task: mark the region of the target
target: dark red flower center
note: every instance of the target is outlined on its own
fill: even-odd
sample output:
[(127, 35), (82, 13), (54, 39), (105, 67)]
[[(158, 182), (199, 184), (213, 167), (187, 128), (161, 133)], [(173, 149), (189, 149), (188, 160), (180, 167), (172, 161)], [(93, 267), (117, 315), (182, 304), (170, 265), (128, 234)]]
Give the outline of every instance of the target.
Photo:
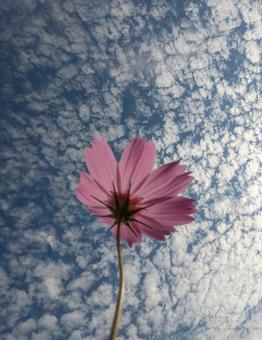
[(127, 193), (121, 194), (123, 193), (117, 193), (113, 184), (113, 194), (111, 199), (109, 203), (104, 202), (93, 196), (92, 197), (104, 205), (109, 209), (111, 213), (107, 215), (100, 215), (100, 217), (109, 217), (114, 218), (115, 222), (109, 229), (109, 230), (118, 224), (124, 224), (129, 227), (129, 228), (137, 237), (137, 234), (131, 226), (129, 222), (138, 222), (142, 224), (150, 229), (153, 229), (148, 225), (138, 220), (133, 216), (138, 212), (147, 208), (155, 204), (154, 203), (143, 206), (138, 207), (139, 205), (140, 199), (134, 198), (130, 199), (130, 189), (131, 185), (130, 184)]
[(115, 219), (121, 223), (125, 223), (129, 221), (130, 221), (131, 217), (135, 214), (134, 207), (131, 203), (130, 196), (127, 194), (123, 195), (118, 195), (113, 198), (113, 205), (111, 209), (112, 214)]

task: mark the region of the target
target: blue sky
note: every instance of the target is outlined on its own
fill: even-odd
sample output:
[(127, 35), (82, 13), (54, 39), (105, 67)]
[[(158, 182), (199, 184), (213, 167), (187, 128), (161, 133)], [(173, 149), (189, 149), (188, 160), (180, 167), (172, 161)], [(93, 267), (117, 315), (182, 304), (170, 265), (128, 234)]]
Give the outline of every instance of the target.
[(262, 186), (261, 165), (261, 131), (262, 127), (261, 84), (262, 2), (249, 0), (157, 1), (27, 0), (4, 1), (0, 6), (0, 54), (1, 160), (1, 176), (0, 289), (1, 295), (0, 338), (5, 340), (106, 339), (110, 331), (118, 284), (114, 239), (100, 222), (86, 210), (74, 195), (80, 172), (85, 169), (84, 149), (90, 145), (94, 136), (105, 136), (118, 158), (131, 137), (139, 136), (154, 141), (158, 150), (157, 164), (161, 164), (179, 159), (192, 171), (196, 180), (185, 194), (197, 199), (198, 210), (195, 221), (160, 242), (144, 237), (143, 242), (130, 249), (123, 244), (126, 269), (126, 293), (118, 339), (155, 339), (200, 340), (231, 339), (260, 340), (262, 332), (261, 190)]

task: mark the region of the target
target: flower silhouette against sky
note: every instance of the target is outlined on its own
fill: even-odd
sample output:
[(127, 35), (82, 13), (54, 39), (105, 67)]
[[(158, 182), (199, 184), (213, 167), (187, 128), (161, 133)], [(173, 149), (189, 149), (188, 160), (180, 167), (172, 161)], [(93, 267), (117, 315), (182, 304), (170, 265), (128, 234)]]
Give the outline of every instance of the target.
[(175, 231), (177, 226), (190, 223), (195, 219), (192, 215), (196, 211), (193, 199), (178, 196), (191, 184), (193, 177), (186, 170), (186, 166), (180, 164), (180, 161), (170, 162), (153, 170), (156, 156), (156, 149), (153, 143), (141, 138), (134, 138), (125, 148), (118, 164), (110, 147), (104, 138), (94, 138), (92, 147), (86, 149), (85, 153), (87, 166), (89, 173), (81, 172), (80, 177), (80, 183), (76, 189), (76, 195), (81, 202), (105, 224), (110, 225), (111, 232), (116, 236), (118, 223), (120, 227), (120, 239), (125, 240), (130, 246), (141, 241), (142, 233), (157, 240), (164, 240), (165, 236)]

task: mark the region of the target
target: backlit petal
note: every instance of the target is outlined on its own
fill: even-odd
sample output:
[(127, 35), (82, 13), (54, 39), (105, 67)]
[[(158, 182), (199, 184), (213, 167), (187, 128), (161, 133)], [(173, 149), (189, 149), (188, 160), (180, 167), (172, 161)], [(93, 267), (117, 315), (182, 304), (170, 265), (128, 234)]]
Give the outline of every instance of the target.
[(174, 232), (174, 228), (171, 226), (166, 226), (161, 224), (161, 223), (154, 219), (150, 217), (143, 214), (139, 214), (139, 217), (137, 214), (136, 218), (136, 222), (134, 222), (141, 231), (146, 235), (155, 239), (160, 240), (164, 240), (166, 235), (171, 234), (169, 233)]
[(194, 200), (187, 198), (182, 197), (178, 197), (169, 201), (157, 204), (148, 208), (143, 211), (143, 215), (155, 219), (164, 225), (180, 225), (190, 223), (195, 219), (191, 216), (196, 210), (194, 203)]
[(156, 151), (155, 146), (153, 143), (140, 138), (135, 138), (125, 148), (119, 163), (120, 177), (121, 175), (122, 190), (125, 191), (128, 189), (129, 181), (132, 185), (131, 194), (135, 189), (149, 174), (154, 164), (156, 155)]
[[(134, 223), (130, 222), (132, 229), (132, 230), (127, 226), (125, 224), (121, 224), (120, 229), (120, 239), (126, 241), (130, 247), (134, 244), (132, 243), (137, 243), (141, 242), (141, 232)], [(115, 237), (116, 237), (117, 231), (117, 226), (115, 226), (112, 228), (112, 232)]]
[[(153, 198), (154, 197), (161, 196), (164, 194), (168, 195), (180, 183), (179, 177), (185, 172), (187, 166), (181, 165), (179, 161), (174, 162), (165, 164), (154, 170), (152, 172), (147, 178), (143, 185), (137, 190), (136, 194), (143, 197), (149, 197)], [(190, 177), (191, 182), (193, 177)], [(188, 174), (186, 178), (189, 178)], [(189, 181), (186, 182), (189, 183)]]
[(110, 147), (107, 142), (104, 138), (94, 138), (92, 147), (85, 150), (86, 162), (89, 172), (92, 178), (99, 182), (104, 189), (109, 192), (112, 188), (112, 182), (115, 182), (116, 178), (116, 173), (117, 163), (115, 158)]
[[(80, 183), (77, 187), (75, 191), (77, 198), (91, 210), (94, 214), (101, 215), (109, 214), (110, 212), (108, 208), (104, 205), (108, 203), (110, 203), (108, 200), (109, 196), (102, 190), (100, 188), (92, 179), (91, 176), (86, 173), (82, 172), (80, 174)], [(105, 203), (105, 204), (103, 204), (100, 202), (101, 201)], [(99, 201), (98, 200), (97, 199), (101, 200)]]

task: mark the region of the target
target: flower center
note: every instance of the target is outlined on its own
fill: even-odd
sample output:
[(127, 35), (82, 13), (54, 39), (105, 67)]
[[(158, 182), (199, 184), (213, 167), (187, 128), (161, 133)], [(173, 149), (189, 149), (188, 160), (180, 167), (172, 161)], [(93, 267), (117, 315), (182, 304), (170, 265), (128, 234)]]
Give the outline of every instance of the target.
[(112, 214), (117, 221), (124, 223), (128, 222), (131, 218), (135, 211), (133, 210), (135, 206), (132, 203), (129, 197), (129, 193), (125, 194), (118, 195), (114, 197), (114, 201), (112, 209)]
[(141, 199), (135, 198), (130, 199), (130, 185), (127, 194), (117, 194), (114, 187), (113, 206), (108, 206), (112, 214), (115, 220), (114, 224), (110, 228), (110, 229), (118, 223), (122, 223), (126, 225), (131, 231), (135, 236), (139, 237), (138, 233), (133, 226), (129, 223), (130, 221), (137, 222), (143, 224), (146, 228), (152, 229), (152, 227), (136, 219), (134, 215), (140, 211), (145, 209), (149, 207), (155, 203), (144, 206), (140, 206)]
[(110, 230), (118, 223), (127, 225), (130, 230), (134, 233), (134, 235), (138, 236), (137, 232), (130, 225), (129, 221), (137, 222), (142, 224), (151, 230), (153, 228), (143, 222), (136, 219), (134, 215), (139, 212), (155, 204), (155, 202), (150, 203), (145, 206), (141, 205), (141, 199), (133, 197), (134, 198), (130, 199), (130, 189), (131, 185), (129, 183), (129, 187), (127, 193), (117, 193), (115, 189), (114, 182), (113, 185), (113, 195), (111, 198), (111, 202), (108, 203), (104, 202), (92, 195), (93, 198), (98, 201), (105, 206), (110, 210), (110, 214), (104, 215), (100, 215), (100, 217), (109, 217), (114, 218), (115, 221), (109, 229)]

